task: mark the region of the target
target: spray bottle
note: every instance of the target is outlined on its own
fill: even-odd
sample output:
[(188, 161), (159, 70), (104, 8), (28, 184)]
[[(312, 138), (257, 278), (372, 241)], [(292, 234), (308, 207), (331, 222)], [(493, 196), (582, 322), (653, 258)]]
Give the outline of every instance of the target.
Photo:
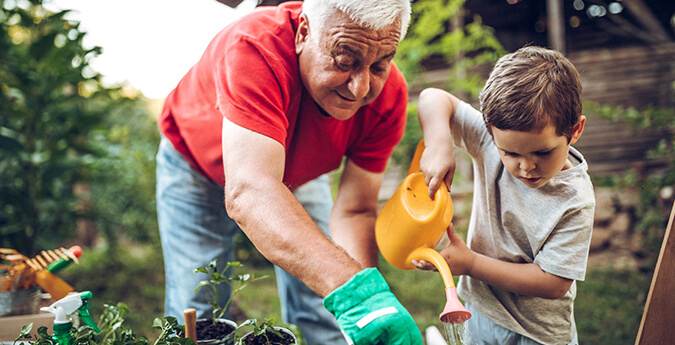
[(89, 291), (79, 293), (72, 293), (54, 303), (48, 307), (42, 307), (41, 311), (51, 312), (55, 317), (53, 328), (53, 341), (58, 345), (70, 345), (73, 340), (70, 330), (74, 326), (71, 317), (77, 310), (80, 319), (88, 326), (92, 328), (96, 333), (101, 332), (93, 320), (89, 312), (87, 301), (92, 298), (92, 293)]

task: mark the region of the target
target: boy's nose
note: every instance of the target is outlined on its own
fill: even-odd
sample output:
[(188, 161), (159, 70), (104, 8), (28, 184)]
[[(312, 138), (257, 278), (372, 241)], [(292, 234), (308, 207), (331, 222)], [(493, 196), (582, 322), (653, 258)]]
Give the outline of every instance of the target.
[(536, 164), (532, 161), (527, 159), (524, 159), (519, 162), (519, 168), (523, 171), (524, 171), (528, 172), (533, 170), (536, 168)]

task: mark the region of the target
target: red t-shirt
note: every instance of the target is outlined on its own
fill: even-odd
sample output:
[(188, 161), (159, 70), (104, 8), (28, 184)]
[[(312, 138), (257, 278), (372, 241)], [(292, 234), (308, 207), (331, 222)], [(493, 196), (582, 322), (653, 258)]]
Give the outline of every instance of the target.
[(292, 189), (340, 166), (344, 155), (367, 171), (382, 172), (396, 144), (400, 141), (405, 127), (408, 96), (405, 79), (392, 62), (391, 73), (379, 97), (370, 104), (359, 109), (353, 117), (345, 121), (322, 115), (300, 80), (294, 42), (302, 2), (287, 2), (275, 7), (261, 7), (225, 28), (214, 38), (197, 64), (192, 67), (166, 99), (159, 121), (161, 131), (197, 170), (221, 185), (225, 184), (221, 141), (223, 116), (233, 123), (267, 136), (281, 143), (286, 149), (284, 183)]

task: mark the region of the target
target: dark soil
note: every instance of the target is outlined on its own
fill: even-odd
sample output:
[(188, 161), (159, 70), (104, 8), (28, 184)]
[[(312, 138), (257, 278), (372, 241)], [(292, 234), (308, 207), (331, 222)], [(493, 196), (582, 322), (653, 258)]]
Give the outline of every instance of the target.
[(231, 325), (223, 322), (218, 322), (214, 325), (212, 319), (203, 320), (197, 321), (196, 326), (197, 339), (200, 340), (221, 339), (225, 337), (229, 334), (233, 332), (235, 328)]
[(269, 341), (268, 343), (264, 335), (254, 336), (250, 336), (245, 339), (244, 342), (245, 345), (287, 345), (296, 344), (293, 338), (290, 334), (283, 332), (279, 332), (281, 333), (281, 337), (273, 333), (269, 332), (267, 334)]

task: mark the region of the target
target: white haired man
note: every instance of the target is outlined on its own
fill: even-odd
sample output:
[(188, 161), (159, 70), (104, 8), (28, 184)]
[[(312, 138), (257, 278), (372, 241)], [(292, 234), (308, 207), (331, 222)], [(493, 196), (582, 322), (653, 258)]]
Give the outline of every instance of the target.
[[(392, 62), (400, 40), (404, 37), (410, 18), (409, 0), (384, 0), (370, 3), (361, 0), (308, 0), (257, 9), (224, 29), (212, 41), (199, 61), (168, 96), (158, 123), (163, 136), (157, 158), (157, 207), (166, 271), (166, 315), (180, 315), (185, 308), (193, 307), (205, 318), (210, 310), (208, 291), (192, 292), (202, 278), (191, 271), (216, 258), (221, 265), (234, 260), (233, 236), (241, 229), (256, 247), (276, 268), (284, 321), (299, 326), (308, 344), (422, 344), (421, 334), (408, 312), (389, 290), (388, 285), (376, 268), (378, 255), (374, 234), (378, 194), (387, 160), (404, 132), (408, 91), (404, 78)], [(336, 169), (345, 161), (337, 196), (333, 202), (325, 173)], [(226, 299), (230, 291), (226, 289), (218, 293)]]

